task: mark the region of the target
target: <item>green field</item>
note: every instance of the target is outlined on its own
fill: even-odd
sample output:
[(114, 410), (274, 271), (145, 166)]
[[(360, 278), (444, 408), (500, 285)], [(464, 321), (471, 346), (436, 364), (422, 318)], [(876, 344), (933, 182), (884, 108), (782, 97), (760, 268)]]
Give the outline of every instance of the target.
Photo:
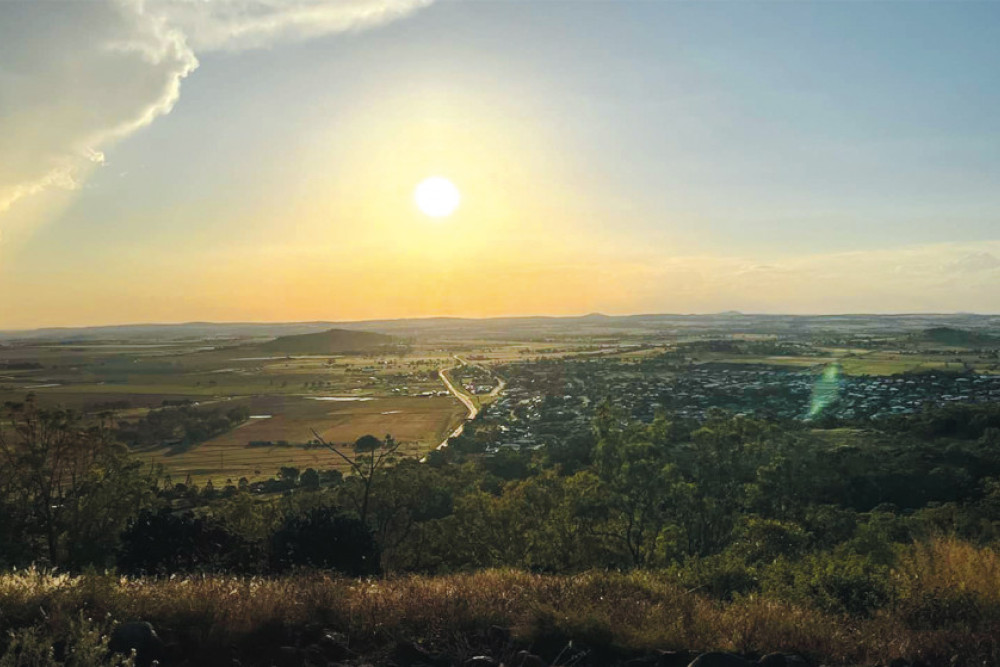
[(969, 368), (980, 373), (991, 373), (1000, 372), (996, 359), (986, 358), (966, 352), (953, 355), (931, 354), (902, 354), (879, 351), (864, 351), (828, 350), (829, 354), (802, 356), (759, 356), (716, 354), (699, 354), (699, 361), (710, 361), (724, 363), (764, 365), (805, 369), (822, 367), (835, 362), (840, 364), (843, 373), (847, 375), (886, 375), (943, 370), (960, 372)]

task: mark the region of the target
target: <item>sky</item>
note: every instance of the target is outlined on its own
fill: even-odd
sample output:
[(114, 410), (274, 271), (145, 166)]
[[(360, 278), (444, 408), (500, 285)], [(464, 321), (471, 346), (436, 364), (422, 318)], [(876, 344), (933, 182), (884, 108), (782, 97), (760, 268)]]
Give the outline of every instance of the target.
[[(1000, 312), (1000, 51), (998, 2), (830, 2), (506, 0), (6, 0), (0, 3), (0, 329), (147, 322), (348, 320), (405, 317), (721, 312), (826, 313), (863, 312)], [(462, 206), (448, 218), (428, 218), (413, 205), (413, 189), (424, 177), (447, 176), (462, 192)]]

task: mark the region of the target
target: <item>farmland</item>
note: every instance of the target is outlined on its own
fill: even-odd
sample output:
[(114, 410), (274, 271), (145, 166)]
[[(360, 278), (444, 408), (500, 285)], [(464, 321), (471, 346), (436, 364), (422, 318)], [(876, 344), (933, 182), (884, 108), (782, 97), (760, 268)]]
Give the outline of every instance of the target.
[(801, 356), (747, 356), (711, 355), (705, 359), (719, 362), (799, 368), (821, 367), (834, 362), (839, 363), (844, 374), (853, 376), (872, 375), (892, 375), (936, 370), (958, 372), (971, 369), (981, 373), (993, 373), (1000, 372), (997, 359), (956, 351), (950, 355), (923, 353), (918, 352), (907, 354), (867, 351), (860, 353), (841, 353), (837, 350), (830, 350), (822, 356), (807, 355)]
[(270, 476), (282, 466), (323, 469), (342, 469), (347, 465), (324, 447), (316, 446), (313, 429), (327, 442), (346, 447), (364, 434), (391, 435), (402, 444), (401, 451), (408, 455), (417, 455), (435, 447), (466, 414), (459, 402), (449, 397), (413, 398), (376, 398), (360, 401), (326, 401), (300, 396), (258, 396), (247, 399), (235, 399), (233, 403), (247, 403), (251, 411), (251, 419), (231, 431), (189, 448), (166, 447), (142, 452), (142, 456), (162, 465), (175, 479), (190, 476), (195, 482), (211, 479), (215, 482), (246, 477), (251, 480)]
[(133, 421), (165, 406), (188, 405), (207, 410), (245, 408), (251, 418), (227, 432), (200, 443), (176, 442), (169, 438), (158, 447), (141, 448), (142, 459), (159, 464), (175, 478), (200, 481), (271, 477), (280, 466), (334, 468), (342, 464), (331, 452), (310, 445), (317, 432), (324, 440), (343, 446), (366, 434), (393, 435), (406, 455), (422, 455), (439, 444), (466, 417), (466, 410), (438, 378), (438, 370), (458, 364), (449, 349), (429, 347), (392, 349), (363, 353), (325, 354), (283, 354), (264, 351), (256, 339), (141, 342), (99, 341), (60, 343), (25, 341), (0, 347), (0, 402), (21, 401), (31, 392), (40, 406), (63, 407), (94, 416), (110, 411), (116, 420)]
[[(160, 442), (145, 441), (137, 449), (144, 460), (161, 464), (173, 478), (220, 482), (271, 477), (280, 466), (327, 469), (344, 465), (335, 455), (315, 444), (316, 436), (345, 447), (364, 434), (391, 435), (402, 444), (401, 452), (420, 458), (447, 438), (465, 419), (469, 410), (451, 391), (460, 393), (477, 411), (497, 403), (489, 418), (502, 420), (509, 441), (545, 442), (529, 434), (532, 409), (517, 419), (510, 405), (540, 396), (533, 367), (545, 369), (537, 378), (567, 378), (578, 372), (588, 393), (586, 406), (562, 407), (563, 420), (574, 414), (580, 432), (587, 431), (591, 408), (604, 398), (633, 405), (641, 415), (669, 405), (680, 414), (699, 415), (713, 402), (743, 411), (745, 400), (707, 396), (745, 376), (725, 374), (725, 368), (746, 369), (747, 379), (789, 398), (774, 408), (782, 414), (804, 414), (815, 373), (832, 364), (866, 396), (855, 413), (915, 408), (933, 397), (933, 391), (882, 406), (875, 394), (894, 385), (874, 379), (928, 372), (973, 373), (987, 378), (1000, 368), (991, 336), (947, 327), (920, 329), (928, 324), (952, 324), (951, 320), (909, 322), (876, 318), (835, 324), (789, 319), (796, 331), (784, 330), (786, 320), (685, 319), (664, 316), (660, 319), (583, 318), (493, 321), (357, 323), (352, 330), (324, 330), (323, 325), (254, 325), (206, 330), (193, 326), (115, 329), (0, 338), (0, 401), (21, 401), (30, 392), (41, 406), (65, 406), (93, 417), (110, 410), (120, 423), (136, 423), (154, 411), (183, 405), (222, 413), (239, 407), (241, 418), (196, 438), (163, 433)], [(554, 390), (559, 402), (582, 392), (579, 385)], [(840, 407), (852, 415), (847, 398)], [(994, 330), (980, 322), (976, 331)]]

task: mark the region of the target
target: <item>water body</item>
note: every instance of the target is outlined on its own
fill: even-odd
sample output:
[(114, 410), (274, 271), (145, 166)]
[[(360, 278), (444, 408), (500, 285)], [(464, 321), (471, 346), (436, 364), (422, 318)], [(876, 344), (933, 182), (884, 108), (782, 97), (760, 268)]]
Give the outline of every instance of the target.
[(285, 360), (308, 359), (335, 359), (340, 358), (344, 355), (284, 355), (280, 356), (248, 357), (232, 359), (235, 361), (250, 361)]
[(357, 402), (377, 400), (374, 397), (357, 397), (353, 396), (349, 397), (327, 396), (308, 396), (304, 397), (310, 400), (325, 401), (348, 402), (356, 401)]

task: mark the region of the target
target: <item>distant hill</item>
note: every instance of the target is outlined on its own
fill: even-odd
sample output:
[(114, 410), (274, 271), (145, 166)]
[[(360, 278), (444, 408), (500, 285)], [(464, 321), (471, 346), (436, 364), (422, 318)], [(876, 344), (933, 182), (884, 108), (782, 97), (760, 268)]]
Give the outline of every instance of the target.
[(974, 331), (944, 326), (927, 328), (923, 331), (921, 336), (924, 340), (944, 345), (968, 347), (987, 347), (1000, 346), (1000, 338)]
[(505, 338), (516, 337), (531, 338), (586, 334), (599, 335), (624, 333), (645, 336), (696, 335), (706, 333), (758, 333), (771, 335), (836, 332), (865, 335), (908, 334), (918, 341), (927, 328), (952, 328), (985, 338), (971, 345), (992, 346), (996, 343), (982, 331), (1000, 331), (1000, 315), (914, 313), (890, 315), (859, 314), (809, 315), (753, 314), (730, 311), (716, 314), (657, 314), (607, 315), (599, 313), (572, 317), (525, 316), (476, 319), (452, 317), (356, 321), (264, 322), (196, 322), (172, 324), (144, 324), (0, 331), (0, 341), (22, 342), (45, 341), (66, 344), (94, 342), (214, 340), (223, 343), (234, 340), (261, 341), (266, 339), (324, 332), (331, 329), (390, 334), (405, 338), (446, 337)]
[(368, 352), (394, 345), (398, 342), (396, 338), (379, 333), (338, 329), (332, 329), (323, 332), (284, 336), (258, 346), (262, 351), (274, 353), (301, 354), (338, 354), (354, 352)]

